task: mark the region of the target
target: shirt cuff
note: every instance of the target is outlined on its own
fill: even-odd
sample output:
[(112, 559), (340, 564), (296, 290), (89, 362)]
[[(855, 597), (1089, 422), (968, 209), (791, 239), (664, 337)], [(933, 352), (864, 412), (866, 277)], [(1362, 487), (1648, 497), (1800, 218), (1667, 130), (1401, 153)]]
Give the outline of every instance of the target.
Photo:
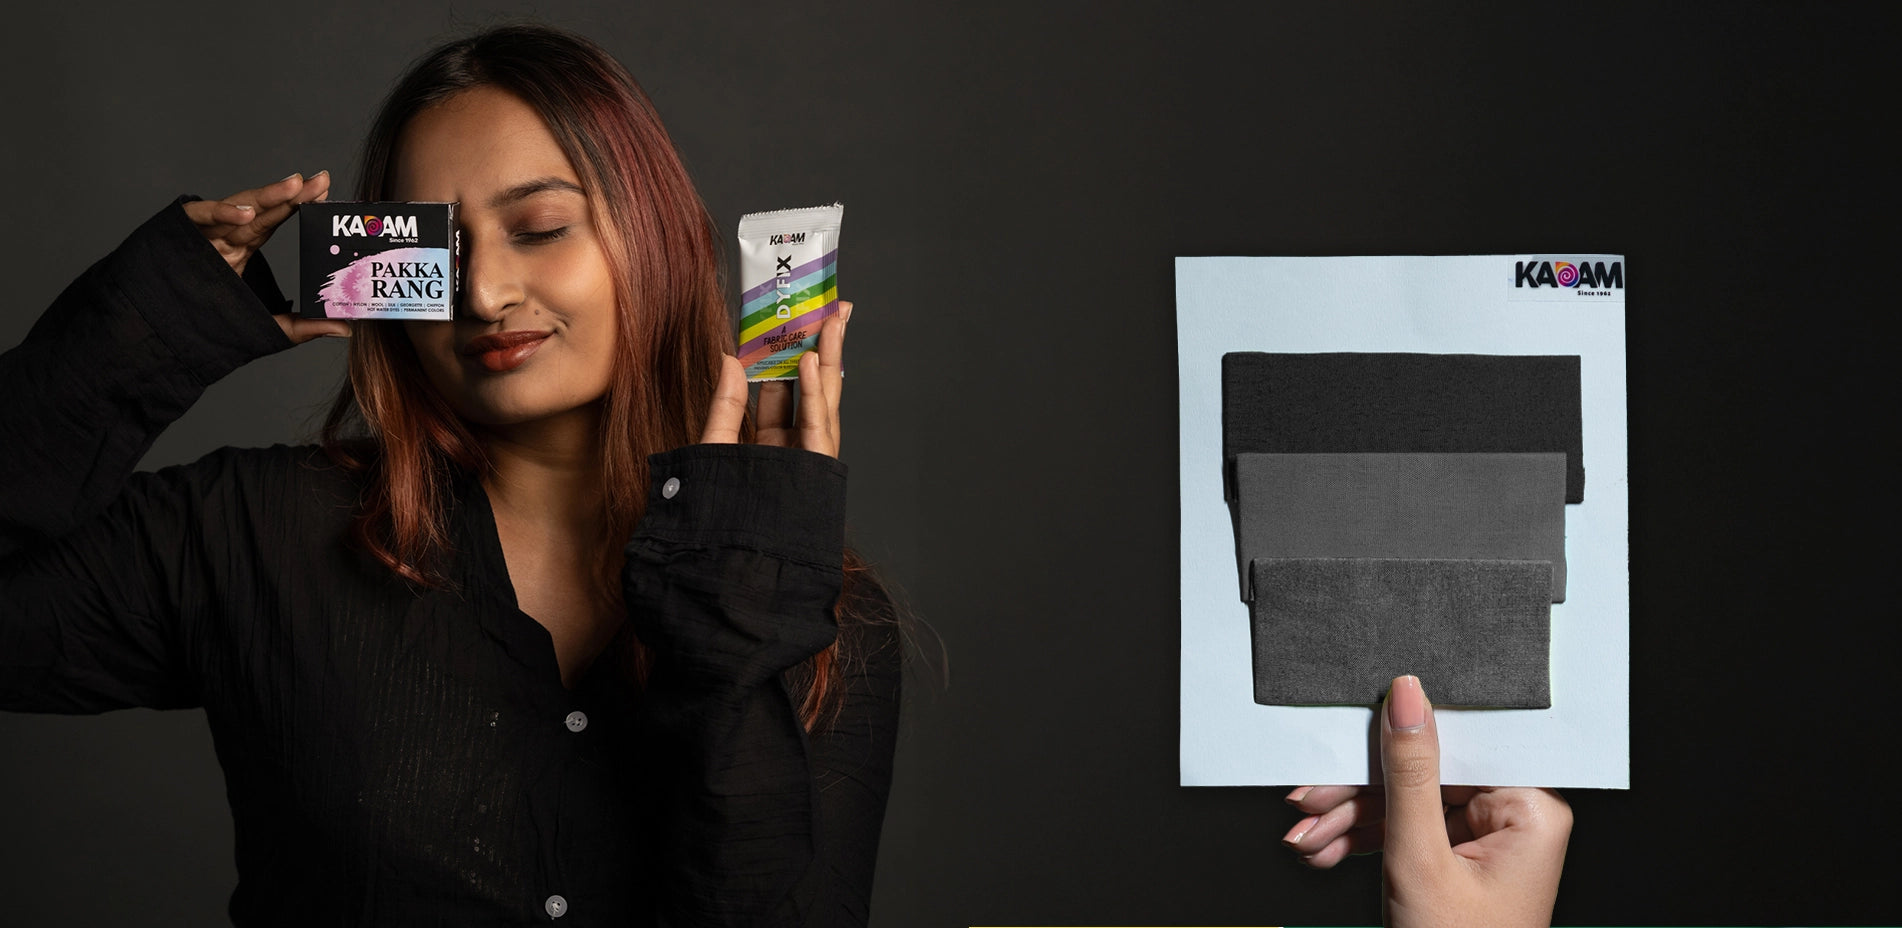
[(838, 568), (843, 562), (846, 466), (834, 457), (800, 449), (740, 444), (699, 444), (649, 456), (650, 488), (645, 514), (634, 536), (682, 545), (739, 547), (814, 566)]
[(242, 279), (269, 315), (288, 314), (294, 310), (294, 302), (283, 294), (262, 251), (258, 251), (248, 260)]
[(196, 198), (184, 195), (140, 226), (105, 262), (106, 278), (199, 383), (208, 385), (251, 360), (285, 349), (292, 344), (270, 315), (283, 310), (285, 302), (261, 254), (252, 255), (242, 279), (206, 239), (181, 206)]

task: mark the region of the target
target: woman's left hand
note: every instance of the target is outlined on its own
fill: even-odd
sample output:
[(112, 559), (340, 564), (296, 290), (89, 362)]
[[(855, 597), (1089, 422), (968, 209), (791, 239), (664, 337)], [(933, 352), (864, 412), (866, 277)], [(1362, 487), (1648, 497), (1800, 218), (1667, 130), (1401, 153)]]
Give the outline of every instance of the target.
[[(806, 352), (799, 360), (796, 405), (792, 381), (771, 381), (761, 385), (755, 438), (758, 444), (801, 448), (837, 458), (840, 446), (839, 406), (842, 389), (842, 346), (853, 303), (841, 301), (839, 312), (822, 325), (816, 350)], [(737, 443), (747, 401), (747, 383), (743, 367), (736, 357), (724, 356), (720, 378), (701, 439), (701, 443)]]

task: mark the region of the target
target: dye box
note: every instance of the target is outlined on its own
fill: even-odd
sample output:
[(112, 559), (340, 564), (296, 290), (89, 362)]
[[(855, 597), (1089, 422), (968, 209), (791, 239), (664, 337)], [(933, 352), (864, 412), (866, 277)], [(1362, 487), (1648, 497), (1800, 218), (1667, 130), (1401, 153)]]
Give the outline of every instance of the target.
[(300, 315), (307, 318), (451, 320), (455, 303), (459, 263), (459, 243), (453, 203), (395, 202), (312, 202), (300, 206)]

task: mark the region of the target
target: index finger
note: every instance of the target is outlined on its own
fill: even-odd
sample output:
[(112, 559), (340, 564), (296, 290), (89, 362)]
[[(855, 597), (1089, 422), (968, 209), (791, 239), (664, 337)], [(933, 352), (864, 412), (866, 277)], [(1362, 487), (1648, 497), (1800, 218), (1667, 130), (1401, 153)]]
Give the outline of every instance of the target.
[(1311, 814), (1318, 814), (1333, 808), (1365, 792), (1378, 792), (1378, 788), (1332, 785), (1309, 786), (1298, 796), (1291, 793), (1287, 800), (1290, 804), (1304, 812)]
[(818, 345), (822, 378), (836, 419), (839, 396), (842, 389), (843, 363), (842, 359), (843, 343), (847, 326), (852, 315), (853, 303), (849, 301), (840, 301), (838, 313), (822, 327)]
[[(330, 185), (330, 177), (327, 171), (322, 171), (306, 180), (296, 175), (256, 192), (259, 196), (256, 217), (238, 237), (249, 242), (260, 244), (301, 205), (327, 196)], [(244, 204), (241, 194), (229, 199), (232, 203)]]
[[(286, 204), (292, 204), (313, 198), (322, 190), (328, 188), (329, 180), (327, 171), (321, 171), (307, 179), (300, 173), (293, 173), (273, 183), (239, 192), (223, 198), (224, 202), (240, 205), (251, 205), (263, 210)], [(312, 190), (313, 185), (320, 189)]]
[(256, 216), (255, 207), (215, 200), (198, 200), (184, 204), (183, 209), (194, 224), (203, 227), (234, 227), (248, 223)]

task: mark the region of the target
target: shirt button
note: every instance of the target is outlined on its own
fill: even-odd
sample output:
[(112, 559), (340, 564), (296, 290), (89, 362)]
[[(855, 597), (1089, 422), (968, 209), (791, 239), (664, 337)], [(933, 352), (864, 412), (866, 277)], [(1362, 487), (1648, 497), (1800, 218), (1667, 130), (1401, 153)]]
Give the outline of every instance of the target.
[(568, 729), (573, 732), (580, 732), (588, 725), (588, 719), (584, 712), (577, 710), (568, 714), (565, 720), (565, 724)]
[(561, 917), (568, 910), (567, 901), (559, 894), (550, 896), (545, 900), (544, 908), (548, 915), (555, 918)]
[(673, 499), (679, 491), (682, 482), (676, 477), (670, 477), (664, 484), (662, 488), (662, 495), (664, 499)]

